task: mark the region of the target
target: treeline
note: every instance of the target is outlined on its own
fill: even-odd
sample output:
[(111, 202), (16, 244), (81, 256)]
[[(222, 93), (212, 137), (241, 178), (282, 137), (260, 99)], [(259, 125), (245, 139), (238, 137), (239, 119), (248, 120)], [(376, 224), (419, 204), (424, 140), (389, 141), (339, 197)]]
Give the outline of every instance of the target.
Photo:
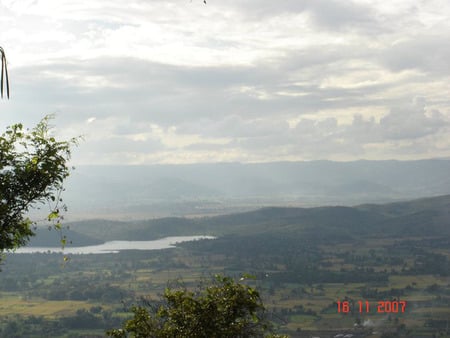
[(382, 272), (368, 272), (363, 269), (357, 269), (345, 271), (331, 271), (315, 269), (300, 269), (296, 270), (274, 273), (270, 275), (272, 281), (280, 283), (301, 283), (305, 284), (322, 283), (380, 283), (388, 281), (389, 274)]
[[(210, 256), (221, 255), (222, 259), (228, 270), (243, 271), (259, 271), (263, 270), (270, 271), (269, 280), (274, 282), (287, 283), (301, 283), (305, 284), (318, 283), (344, 283), (387, 282), (390, 272), (375, 270), (374, 267), (386, 264), (387, 259), (380, 256), (379, 260), (373, 257), (365, 265), (362, 260), (358, 260), (358, 265), (353, 268), (344, 268), (336, 269), (334, 265), (327, 262), (328, 255), (320, 249), (319, 243), (294, 236), (289, 237), (282, 235), (266, 234), (256, 236), (227, 236), (211, 241), (202, 241), (190, 243), (183, 243), (182, 246), (188, 248), (193, 252), (205, 256), (205, 254)], [(356, 255), (342, 255), (342, 264), (353, 263)], [(398, 263), (403, 262), (402, 258), (398, 258)], [(390, 257), (390, 261), (395, 260)]]
[[(339, 244), (345, 243), (354, 248), (343, 252), (335, 252), (323, 248), (332, 248), (333, 244), (325, 242), (323, 238), (306, 237), (294, 235), (290, 236), (271, 232), (264, 234), (240, 236), (236, 235), (223, 236), (213, 241), (209, 240), (183, 243), (179, 246), (187, 248), (194, 254), (204, 257), (222, 257), (221, 261), (230, 271), (272, 271), (271, 278), (281, 282), (310, 283), (344, 283), (387, 282), (389, 275), (431, 275), (450, 276), (450, 259), (443, 254), (432, 252), (433, 247), (427, 247), (432, 244), (426, 241), (414, 242), (407, 241), (411, 246), (407, 247), (399, 240), (392, 244), (387, 244), (375, 250), (370, 249), (368, 254), (361, 254), (360, 246), (364, 239), (356, 240), (349, 238), (345, 241), (339, 241)], [(214, 262), (205, 262), (205, 264), (214, 264)]]
[[(56, 337), (65, 337), (69, 338), (84, 337), (94, 338), (99, 337), (104, 337), (104, 331), (109, 328), (122, 325), (121, 324), (125, 318), (113, 310), (106, 310), (99, 306), (93, 306), (88, 310), (79, 308), (73, 316), (68, 316), (51, 319), (47, 319), (41, 316), (9, 316), (0, 318), (0, 337), (19, 338)], [(89, 330), (89, 336), (85, 333), (77, 333), (81, 330)]]
[(65, 300), (88, 301), (113, 302), (123, 299), (133, 297), (133, 292), (113, 285), (106, 281), (91, 280), (84, 278), (77, 278), (75, 277), (62, 279), (58, 277), (49, 284), (41, 280), (35, 281), (31, 281), (28, 277), (24, 276), (18, 280), (9, 276), (0, 280), (0, 290), (5, 291), (24, 291), (27, 298), (39, 297), (48, 300)]
[(107, 283), (96, 285), (96, 284), (81, 280), (69, 280), (62, 283), (56, 281), (45, 289), (38, 290), (37, 292), (33, 292), (33, 296), (38, 296), (48, 300), (64, 300), (87, 301), (114, 302), (115, 303), (126, 298), (129, 298), (133, 296), (132, 292)]

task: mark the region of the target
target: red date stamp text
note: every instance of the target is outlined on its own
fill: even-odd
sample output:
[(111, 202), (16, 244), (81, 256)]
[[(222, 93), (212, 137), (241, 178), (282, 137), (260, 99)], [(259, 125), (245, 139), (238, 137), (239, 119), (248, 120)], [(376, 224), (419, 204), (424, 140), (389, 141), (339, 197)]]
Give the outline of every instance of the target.
[(338, 313), (352, 313), (356, 312), (363, 313), (404, 313), (406, 309), (407, 302), (403, 300), (383, 301), (370, 302), (366, 300), (350, 301), (340, 301), (336, 301)]

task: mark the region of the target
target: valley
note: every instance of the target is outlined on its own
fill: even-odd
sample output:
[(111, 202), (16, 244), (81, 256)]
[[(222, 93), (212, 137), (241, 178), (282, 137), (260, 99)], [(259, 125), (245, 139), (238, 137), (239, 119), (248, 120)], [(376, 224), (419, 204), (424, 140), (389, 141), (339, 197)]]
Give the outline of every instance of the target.
[[(129, 307), (146, 299), (157, 300), (168, 284), (191, 288), (218, 273), (238, 278), (247, 273), (256, 277), (247, 281), (261, 291), (270, 318), (275, 324), (276, 332), (288, 334), (292, 337), (333, 337), (339, 334), (352, 334), (357, 337), (445, 337), (449, 335), (448, 321), (450, 317), (450, 229), (449, 225), (450, 195), (438, 197), (380, 205), (362, 205), (354, 207), (286, 208), (267, 208), (236, 214), (199, 218), (169, 218), (126, 222), (95, 220), (72, 223), (67, 233), (74, 246), (117, 240), (148, 240), (172, 236), (210, 235), (218, 238), (177, 244), (176, 248), (148, 251), (127, 250), (104, 255), (69, 255), (70, 261), (64, 262), (61, 254), (8, 254), (2, 266), (0, 324), (3, 335), (15, 326), (23, 328), (19, 337), (37, 337), (43, 326), (53, 332), (52, 336), (68, 337), (103, 336), (105, 329), (119, 326), (128, 315)], [(32, 244), (56, 243), (55, 238), (38, 235)], [(396, 302), (405, 302), (403, 308), (395, 306)], [(46, 230), (42, 234), (56, 235)]]

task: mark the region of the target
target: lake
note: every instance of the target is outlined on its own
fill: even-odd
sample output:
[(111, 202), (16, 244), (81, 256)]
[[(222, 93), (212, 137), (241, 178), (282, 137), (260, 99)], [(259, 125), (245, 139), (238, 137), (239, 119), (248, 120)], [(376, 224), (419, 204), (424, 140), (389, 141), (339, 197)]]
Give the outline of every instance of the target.
[(23, 247), (14, 251), (14, 253), (28, 254), (37, 253), (53, 253), (76, 254), (98, 254), (117, 253), (124, 250), (157, 250), (170, 248), (174, 248), (175, 244), (188, 241), (193, 241), (203, 239), (213, 239), (216, 237), (210, 236), (176, 236), (172, 237), (168, 237), (156, 240), (148, 241), (111, 241), (98, 245), (75, 247), (66, 246), (64, 250), (59, 247)]

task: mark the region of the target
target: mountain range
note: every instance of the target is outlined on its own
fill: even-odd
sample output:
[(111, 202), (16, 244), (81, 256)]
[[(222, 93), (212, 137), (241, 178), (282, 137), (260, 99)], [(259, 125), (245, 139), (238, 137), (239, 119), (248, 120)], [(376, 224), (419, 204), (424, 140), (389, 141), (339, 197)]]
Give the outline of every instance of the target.
[[(282, 237), (309, 239), (317, 241), (334, 241), (340, 239), (352, 239), (376, 236), (381, 238), (423, 237), (428, 238), (435, 237), (450, 238), (450, 195), (384, 204), (363, 204), (355, 207), (341, 206), (332, 206), (305, 208), (281, 207), (268, 207), (256, 210), (232, 214), (196, 218), (174, 217), (134, 221), (88, 220), (68, 223), (69, 229), (64, 232), (74, 246), (90, 245), (115, 240), (152, 240), (168, 236), (198, 235), (227, 236), (257, 236), (262, 235), (267, 238)], [(37, 246), (44, 245), (59, 246), (58, 233), (39, 228), (37, 236), (32, 239), (31, 244)]]
[(245, 211), (268, 206), (284, 206), (307, 207), (325, 205), (335, 205), (350, 206), (366, 203), (385, 203), (424, 197), (450, 194), (450, 159), (435, 159), (433, 160), (401, 161), (365, 161), (343, 162), (321, 161), (299, 162), (257, 163), (249, 164), (231, 163), (171, 165), (103, 166), (78, 166), (67, 181), (64, 202), (70, 207), (66, 217), (71, 220), (78, 220), (90, 218), (104, 218), (122, 220), (139, 219), (172, 216), (185, 216), (214, 215)]

